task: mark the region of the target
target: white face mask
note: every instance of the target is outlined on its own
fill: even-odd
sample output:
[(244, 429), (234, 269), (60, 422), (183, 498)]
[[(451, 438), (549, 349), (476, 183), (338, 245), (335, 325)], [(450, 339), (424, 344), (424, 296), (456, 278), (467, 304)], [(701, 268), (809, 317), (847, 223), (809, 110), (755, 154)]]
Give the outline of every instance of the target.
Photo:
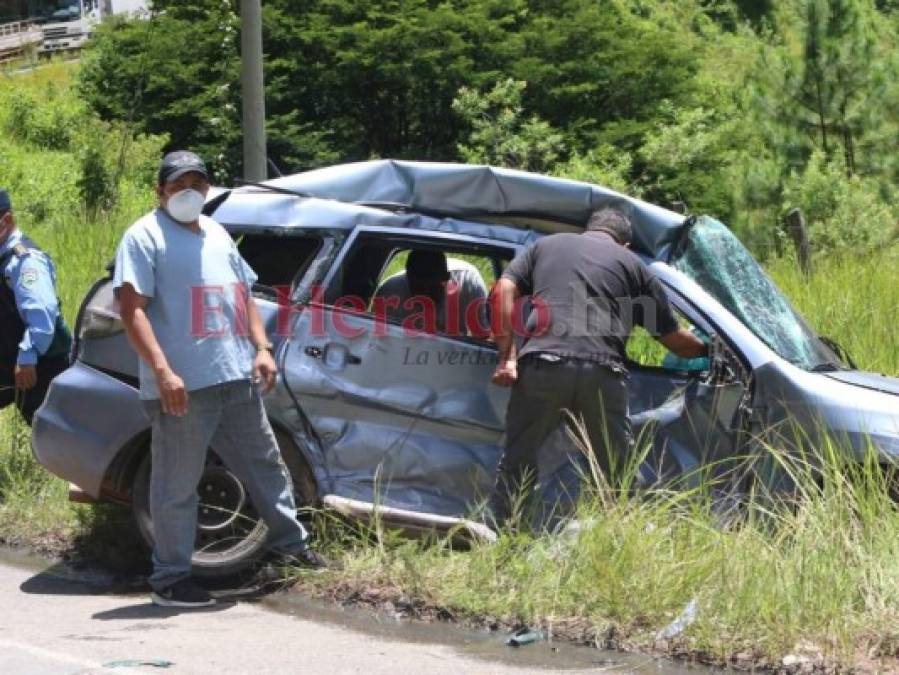
[(205, 201), (204, 194), (192, 189), (185, 189), (172, 195), (167, 202), (166, 209), (170, 216), (181, 224), (188, 224), (194, 222), (199, 218)]

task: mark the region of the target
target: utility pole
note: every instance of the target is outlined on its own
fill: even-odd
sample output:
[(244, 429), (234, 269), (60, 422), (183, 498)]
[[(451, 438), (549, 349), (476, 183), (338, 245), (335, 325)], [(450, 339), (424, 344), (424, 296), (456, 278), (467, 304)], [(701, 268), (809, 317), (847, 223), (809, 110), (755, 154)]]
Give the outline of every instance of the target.
[(246, 180), (258, 182), (266, 180), (268, 176), (267, 167), (263, 65), (261, 0), (241, 0), (242, 108), (243, 134), (243, 173)]

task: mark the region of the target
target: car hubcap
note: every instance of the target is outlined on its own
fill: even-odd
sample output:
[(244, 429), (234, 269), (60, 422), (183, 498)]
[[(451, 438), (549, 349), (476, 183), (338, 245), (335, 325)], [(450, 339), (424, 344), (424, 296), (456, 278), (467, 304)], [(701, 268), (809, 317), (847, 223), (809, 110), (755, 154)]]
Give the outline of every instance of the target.
[(214, 452), (210, 451), (204, 473), (198, 485), (199, 502), (197, 520), (196, 550), (194, 556), (195, 563), (203, 563), (207, 561), (219, 561), (223, 557), (229, 558), (241, 555), (247, 550), (254, 548), (266, 536), (266, 529), (243, 484), (227, 467)]
[(247, 497), (245, 489), (241, 482), (229, 471), (223, 467), (210, 467), (205, 471), (198, 488), (200, 499), (198, 515), (198, 528), (202, 531), (209, 533), (220, 531), (232, 525), (245, 507), (247, 502)]

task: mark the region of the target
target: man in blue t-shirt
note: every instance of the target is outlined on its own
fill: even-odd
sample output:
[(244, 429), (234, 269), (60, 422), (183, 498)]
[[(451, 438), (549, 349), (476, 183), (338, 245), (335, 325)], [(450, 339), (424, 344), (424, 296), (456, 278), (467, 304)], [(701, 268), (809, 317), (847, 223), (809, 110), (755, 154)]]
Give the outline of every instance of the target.
[(207, 449), (211, 444), (229, 468), (241, 478), (269, 529), (269, 548), (302, 564), (319, 567), (325, 563), (307, 544), (308, 535), (297, 519), (290, 479), (265, 412), (260, 392), (272, 389), (278, 375), (265, 329), (250, 291), (256, 277), (223, 227), (200, 213), (210, 186), (206, 166), (196, 154), (180, 151), (166, 155), (159, 169), (157, 189), (160, 206), (137, 221), (125, 233), (117, 251), (114, 283), (127, 336), (140, 357), (140, 395), (152, 423), (150, 505), (154, 531), (152, 598), (156, 605), (187, 607), (206, 606), (214, 602), (207, 592), (189, 578), (197, 524), (197, 485), (203, 473)]

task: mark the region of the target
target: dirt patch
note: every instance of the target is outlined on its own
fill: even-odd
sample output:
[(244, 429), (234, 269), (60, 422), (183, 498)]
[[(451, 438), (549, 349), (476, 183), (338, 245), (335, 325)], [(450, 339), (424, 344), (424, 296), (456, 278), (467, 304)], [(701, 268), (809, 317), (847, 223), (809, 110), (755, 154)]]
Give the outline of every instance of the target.
[(104, 504), (95, 506), (80, 513), (76, 525), (34, 532), (11, 531), (8, 527), (0, 533), (0, 545), (27, 551), (32, 554), (55, 561), (62, 561), (77, 566), (100, 566), (113, 573), (121, 575), (145, 574), (149, 572), (149, 553), (133, 526), (129, 510), (115, 505)]

